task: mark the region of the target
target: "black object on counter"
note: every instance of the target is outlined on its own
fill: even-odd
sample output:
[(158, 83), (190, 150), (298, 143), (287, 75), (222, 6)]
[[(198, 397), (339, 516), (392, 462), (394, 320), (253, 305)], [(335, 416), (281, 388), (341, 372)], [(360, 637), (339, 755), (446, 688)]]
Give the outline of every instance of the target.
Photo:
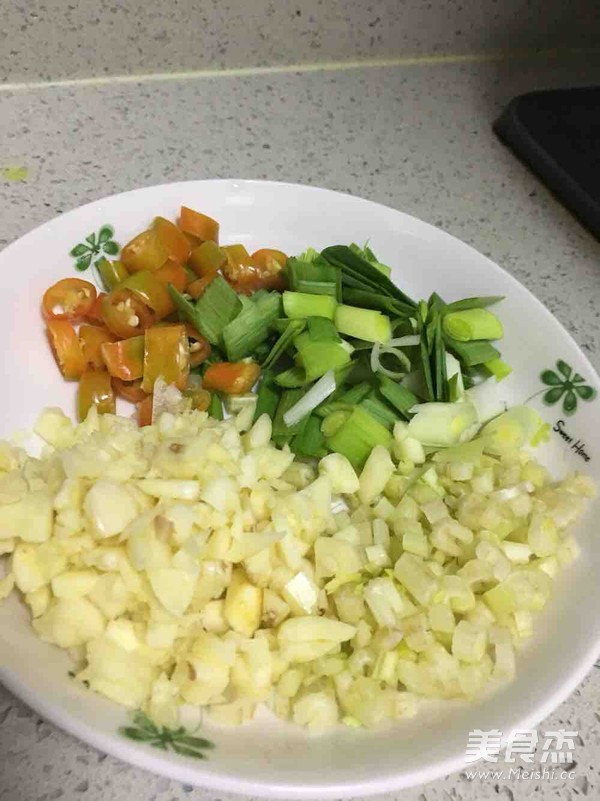
[(494, 131), (544, 182), (596, 237), (600, 239), (600, 86), (534, 92), (514, 98), (494, 125)]

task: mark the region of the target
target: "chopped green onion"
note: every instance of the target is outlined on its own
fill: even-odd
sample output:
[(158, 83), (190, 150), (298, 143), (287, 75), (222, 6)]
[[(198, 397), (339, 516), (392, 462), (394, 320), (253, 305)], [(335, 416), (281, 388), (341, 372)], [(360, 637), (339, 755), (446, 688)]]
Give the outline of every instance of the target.
[[(411, 370), (411, 362), (403, 351), (398, 348), (383, 346), (378, 343), (375, 343), (371, 352), (370, 361), (371, 370), (375, 374), (381, 374), (394, 379), (400, 379)], [(400, 370), (392, 370), (384, 366), (381, 359), (384, 355), (395, 358), (399, 362)]]
[(464, 366), (471, 367), (488, 362), (500, 357), (499, 351), (487, 341), (482, 341), (460, 342), (454, 339), (447, 337), (447, 344), (449, 348)]
[(179, 315), (180, 319), (184, 320), (195, 326), (196, 324), (196, 307), (189, 297), (184, 295), (177, 290), (172, 284), (168, 284), (168, 290), (172, 300), (175, 305)]
[(195, 327), (213, 344), (219, 344), (223, 330), (228, 323), (238, 315), (242, 307), (239, 297), (222, 276), (217, 275), (210, 283), (203, 294), (197, 301), (195, 305)]
[(475, 405), (467, 399), (454, 403), (433, 402), (417, 405), (411, 410), (416, 413), (408, 425), (408, 434), (426, 446), (437, 447), (446, 447), (458, 444), (462, 438), (467, 437), (478, 426), (478, 419)]
[(331, 397), (329, 401), (315, 410), (316, 414), (321, 417), (325, 417), (335, 411), (344, 410), (352, 411), (353, 407), (365, 399), (372, 390), (372, 386), (368, 382), (364, 382), (344, 391), (338, 391)]
[(367, 244), (361, 249), (357, 244), (353, 243), (348, 246), (354, 253), (369, 262), (388, 278), (391, 274), (391, 267), (388, 266), (379, 262), (373, 251), (369, 248)]
[(220, 343), (223, 330), (228, 323), (237, 316), (242, 309), (242, 303), (238, 296), (222, 276), (217, 275), (210, 283), (201, 297), (193, 304), (172, 285), (168, 285), (169, 293), (181, 316), (195, 327), (211, 344), (216, 345)]
[(404, 335), (393, 339), (391, 339), (386, 344), (391, 347), (415, 347), (419, 345), (421, 339), (418, 334), (412, 334), (408, 335)]
[(324, 317), (333, 320), (337, 303), (336, 298), (329, 295), (317, 295), (305, 293), (285, 291), (283, 294), (283, 305), (285, 313), (289, 318)]
[(506, 363), (499, 358), (495, 358), (484, 363), (484, 367), (495, 377), (497, 381), (500, 381), (506, 377), (512, 372), (512, 368)]
[(218, 420), (224, 420), (223, 405), (220, 396), (216, 392), (212, 392), (210, 403), (208, 409), (208, 414), (212, 417)]
[(339, 400), (331, 400), (314, 410), (315, 415), (324, 418), (338, 411), (352, 411), (356, 404), (352, 404)]
[(363, 382), (352, 387), (346, 391), (340, 396), (339, 400), (349, 404), (359, 404), (368, 395), (372, 388), (372, 386), (367, 382)]
[(311, 263), (320, 258), (320, 253), (313, 248), (309, 247), (305, 252), (298, 256), (298, 260), (302, 262)]
[(326, 438), (332, 437), (344, 424), (350, 417), (353, 410), (337, 410), (328, 415), (323, 421), (321, 425), (321, 431)]
[(287, 318), (279, 318), (272, 322), (272, 328), (278, 333), (284, 333), (286, 330), (294, 321), (293, 321), (286, 317)]
[(370, 290), (365, 290), (350, 286), (345, 285), (342, 290), (343, 301), (348, 305), (357, 306), (364, 308), (376, 309), (395, 317), (407, 318), (414, 312), (414, 306), (399, 301), (386, 295), (380, 294)]
[[(376, 445), (388, 446), (392, 439), (392, 435), (387, 429), (362, 408), (358, 406), (353, 411), (342, 423), (334, 434), (326, 438), (329, 449), (346, 456), (356, 469), (360, 469)], [(325, 425), (330, 418), (326, 418)], [(346, 414), (342, 412), (336, 414)]]
[(269, 368), (277, 362), (286, 351), (291, 344), (294, 338), (302, 332), (306, 326), (305, 320), (286, 320), (287, 325), (280, 335), (262, 364), (263, 370)]
[(361, 401), (360, 406), (372, 416), (376, 420), (387, 428), (391, 430), (399, 418), (398, 413), (388, 405), (376, 390), (373, 390)]
[(410, 419), (410, 409), (415, 405), (419, 403), (419, 399), (412, 392), (402, 385), (385, 376), (379, 376), (379, 381), (380, 391), (384, 398), (390, 402), (404, 418)]
[(349, 363), (352, 350), (351, 346), (342, 341), (336, 342), (325, 342), (312, 340), (308, 331), (295, 338), (294, 342), (297, 352), (296, 359), (299, 367), (303, 367), (307, 379), (311, 381), (323, 375), (329, 370), (335, 370)]
[(354, 352), (367, 351), (371, 351), (373, 346), (373, 342), (368, 342), (360, 339), (352, 338), (348, 338), (348, 342), (353, 346)]
[(257, 394), (257, 400), (254, 417), (255, 422), (261, 415), (265, 413), (273, 420), (279, 401), (280, 395), (274, 383), (272, 374), (269, 372), (263, 372), (259, 384)]
[(467, 298), (447, 304), (445, 307), (445, 312), (451, 312), (484, 308), (497, 303), (503, 300), (504, 296), (485, 296), (481, 297)]
[(354, 288), (374, 291), (379, 294), (387, 295), (415, 308), (414, 302), (405, 294), (388, 278), (368, 261), (355, 253), (348, 246), (338, 245), (324, 249), (321, 254), (330, 264), (342, 270), (342, 279), (344, 285), (348, 284)]
[(254, 361), (260, 364), (265, 360), (271, 351), (271, 348), (268, 339), (256, 346), (251, 357), (253, 361)]
[(332, 370), (329, 370), (297, 401), (295, 405), (287, 409), (283, 417), (283, 421), (288, 427), (292, 427), (306, 417), (318, 406), (335, 391), (336, 387), (335, 375)]
[(296, 434), (300, 431), (305, 421), (300, 420), (292, 426), (285, 425), (284, 417), (286, 412), (294, 406), (304, 395), (304, 390), (300, 389), (291, 389), (282, 393), (273, 422), (273, 430), (272, 428), (273, 439), (279, 444), (283, 444), (291, 439)]
[(263, 343), (269, 336), (271, 323), (276, 319), (279, 313), (280, 303), (279, 293), (272, 292), (256, 297), (252, 297), (237, 316), (225, 326), (222, 332), (223, 341), (228, 359), (234, 362), (251, 355), (259, 345)]
[(445, 351), (446, 372), (448, 384), (448, 401), (453, 402), (459, 400), (464, 394), (465, 388), (460, 364), (453, 354)]
[(312, 341), (321, 342), (341, 342), (340, 338), (335, 326), (330, 319), (323, 317), (308, 317), (306, 321), (308, 328), (308, 333)]
[(423, 374), (426, 383), (428, 399), (432, 401), (448, 401), (449, 390), (446, 369), (446, 352), (442, 333), (441, 312), (445, 304), (438, 294), (433, 292), (427, 304), (422, 303), (419, 307), (421, 346), (421, 359)]
[(495, 386), (496, 382), (488, 378), (468, 389), (465, 394), (468, 399), (474, 404), (477, 411), (478, 421), (480, 425), (488, 422), (506, 410), (506, 406), (499, 394)]
[(350, 364), (350, 371), (347, 380), (350, 385), (355, 385), (364, 382), (372, 382), (374, 377), (370, 364), (370, 359), (371, 353), (368, 351), (359, 351), (353, 358)]
[(291, 443), (291, 449), (297, 455), (302, 457), (323, 458), (327, 453), (327, 449), (324, 436), (321, 430), (321, 421), (319, 417), (311, 415), (306, 422), (299, 434), (294, 437)]
[(334, 320), (336, 328), (341, 334), (372, 342), (386, 343), (391, 337), (391, 328), (390, 319), (379, 311), (338, 304), (335, 314)]
[(461, 399), (464, 393), (464, 383), (461, 372), (454, 374), (448, 378), (447, 385), (448, 402), (452, 403)]
[(286, 269), (289, 286), (292, 291), (296, 292), (320, 295), (330, 295), (337, 298), (340, 275), (339, 271), (323, 259), (316, 260), (312, 262), (305, 262), (295, 258), (289, 258)]
[(486, 309), (474, 308), (445, 314), (443, 320), (444, 331), (448, 336), (461, 342), (469, 342), (473, 340), (495, 340), (503, 337), (503, 328), (499, 319), (491, 312)]
[(427, 400), (435, 401), (435, 395), (434, 380), (432, 374), (430, 359), (430, 350), (427, 341), (427, 333), (424, 324), (421, 330), (420, 354), (421, 369)]
[(284, 388), (296, 388), (304, 386), (311, 382), (306, 378), (306, 373), (304, 369), (296, 366), (291, 368), (276, 375), (274, 380), (276, 384)]

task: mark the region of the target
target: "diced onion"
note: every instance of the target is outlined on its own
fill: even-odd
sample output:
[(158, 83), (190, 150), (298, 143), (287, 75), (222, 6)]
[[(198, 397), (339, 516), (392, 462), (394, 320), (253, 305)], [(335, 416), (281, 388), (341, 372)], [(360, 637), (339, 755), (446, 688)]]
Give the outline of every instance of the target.
[[(178, 414), (171, 405), (154, 425), (138, 429), (130, 419), (96, 415), (74, 428), (53, 411), (43, 419), (44, 437), (54, 445), (37, 460), (0, 443), (0, 554), (8, 554), (9, 572), (0, 581), (0, 600), (16, 589), (32, 611), (33, 628), (43, 640), (67, 649), (77, 666), (77, 678), (112, 700), (143, 711), (159, 726), (174, 728), (197, 723), (202, 709), (219, 723), (242, 724), (264, 703), (278, 716), (317, 731), (336, 725), (376, 727), (414, 714), (422, 699), (468, 699), (515, 674), (516, 651), (534, 631), (535, 619), (550, 597), (555, 576), (578, 555), (578, 547), (569, 529), (595, 488), (581, 475), (553, 484), (547, 470), (520, 449), (538, 428), (538, 414), (519, 406), (487, 424), (480, 438), (460, 443), (478, 421), (473, 402), (419, 404), (410, 423), (397, 423), (393, 433), (367, 416), (345, 432), (349, 443), (363, 432), (367, 445), (355, 462), (335, 451), (316, 464), (296, 461), (290, 450), (271, 444), (272, 420), (265, 413), (251, 426), (252, 397), (234, 401), (239, 416), (219, 422), (196, 410)], [(291, 421), (298, 421), (336, 387), (331, 372), (307, 392)], [(447, 446), (431, 456), (428, 445)]]

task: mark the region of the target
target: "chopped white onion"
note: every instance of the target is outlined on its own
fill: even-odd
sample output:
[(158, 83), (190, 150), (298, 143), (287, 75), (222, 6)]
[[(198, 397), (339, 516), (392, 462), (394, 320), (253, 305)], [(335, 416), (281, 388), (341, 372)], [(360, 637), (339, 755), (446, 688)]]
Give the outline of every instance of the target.
[(284, 414), (283, 419), (286, 426), (291, 427), (297, 423), (310, 413), (321, 403), (335, 391), (336, 387), (336, 382), (334, 372), (330, 370), (322, 376), (300, 400), (295, 404)]
[(533, 492), (535, 488), (531, 482), (525, 481), (514, 486), (495, 491), (493, 497), (501, 501), (508, 501), (525, 494), (529, 494)]
[(340, 496), (333, 496), (331, 506), (331, 513), (335, 515), (341, 512), (348, 512), (349, 508), (348, 504), (344, 498)]

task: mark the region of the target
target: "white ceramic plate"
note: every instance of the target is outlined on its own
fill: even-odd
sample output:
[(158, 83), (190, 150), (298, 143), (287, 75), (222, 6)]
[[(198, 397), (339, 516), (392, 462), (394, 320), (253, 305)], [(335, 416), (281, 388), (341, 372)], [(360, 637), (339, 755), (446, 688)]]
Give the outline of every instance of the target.
[[(393, 265), (394, 281), (414, 298), (427, 297), (433, 289), (448, 301), (471, 295), (504, 295), (507, 299), (497, 309), (507, 329), (501, 352), (515, 371), (501, 386), (507, 402), (522, 402), (529, 398), (555, 430), (539, 453), (557, 475), (581, 468), (600, 482), (600, 455), (595, 434), (600, 428), (600, 402), (590, 397), (600, 385), (592, 366), (557, 321), (526, 289), (485, 257), (440, 230), (400, 212), (357, 198), (310, 187), (264, 182), (225, 180), (181, 183), (142, 189), (101, 200), (70, 212), (33, 231), (0, 253), (0, 339), (6, 343), (0, 354), (0, 374), (4, 380), (1, 406), (0, 435), (31, 427), (42, 405), (56, 405), (72, 412), (76, 387), (61, 380), (49, 351), (39, 313), (39, 300), (46, 287), (58, 279), (76, 273), (71, 250), (80, 242), (79, 258), (96, 257), (98, 233), (105, 224), (114, 227), (114, 241), (124, 244), (159, 214), (173, 219), (183, 203), (219, 219), (224, 243), (243, 242), (250, 250), (271, 245), (294, 255), (309, 246), (319, 249), (331, 244), (369, 241), (382, 262)], [(508, 688), (479, 703), (443, 706), (382, 734), (343, 728), (317, 738), (265, 716), (239, 729), (219, 728), (206, 724), (199, 733), (215, 744), (202, 761), (126, 739), (118, 730), (129, 721), (127, 711), (77, 685), (68, 677), (69, 663), (64, 653), (35, 639), (26, 612), (14, 598), (0, 606), (0, 680), (32, 707), (59, 726), (108, 753), (155, 772), (210, 789), (283, 798), (328, 798), (381, 792), (426, 782), (461, 768), (469, 730), (498, 728), (507, 736), (513, 729), (537, 725), (574, 689), (592, 665), (600, 643), (600, 557), (592, 511), (577, 528), (584, 555), (558, 579), (555, 596), (537, 622), (536, 636), (519, 658), (517, 678)], [(554, 387), (542, 383), (542, 372), (554, 372)]]

